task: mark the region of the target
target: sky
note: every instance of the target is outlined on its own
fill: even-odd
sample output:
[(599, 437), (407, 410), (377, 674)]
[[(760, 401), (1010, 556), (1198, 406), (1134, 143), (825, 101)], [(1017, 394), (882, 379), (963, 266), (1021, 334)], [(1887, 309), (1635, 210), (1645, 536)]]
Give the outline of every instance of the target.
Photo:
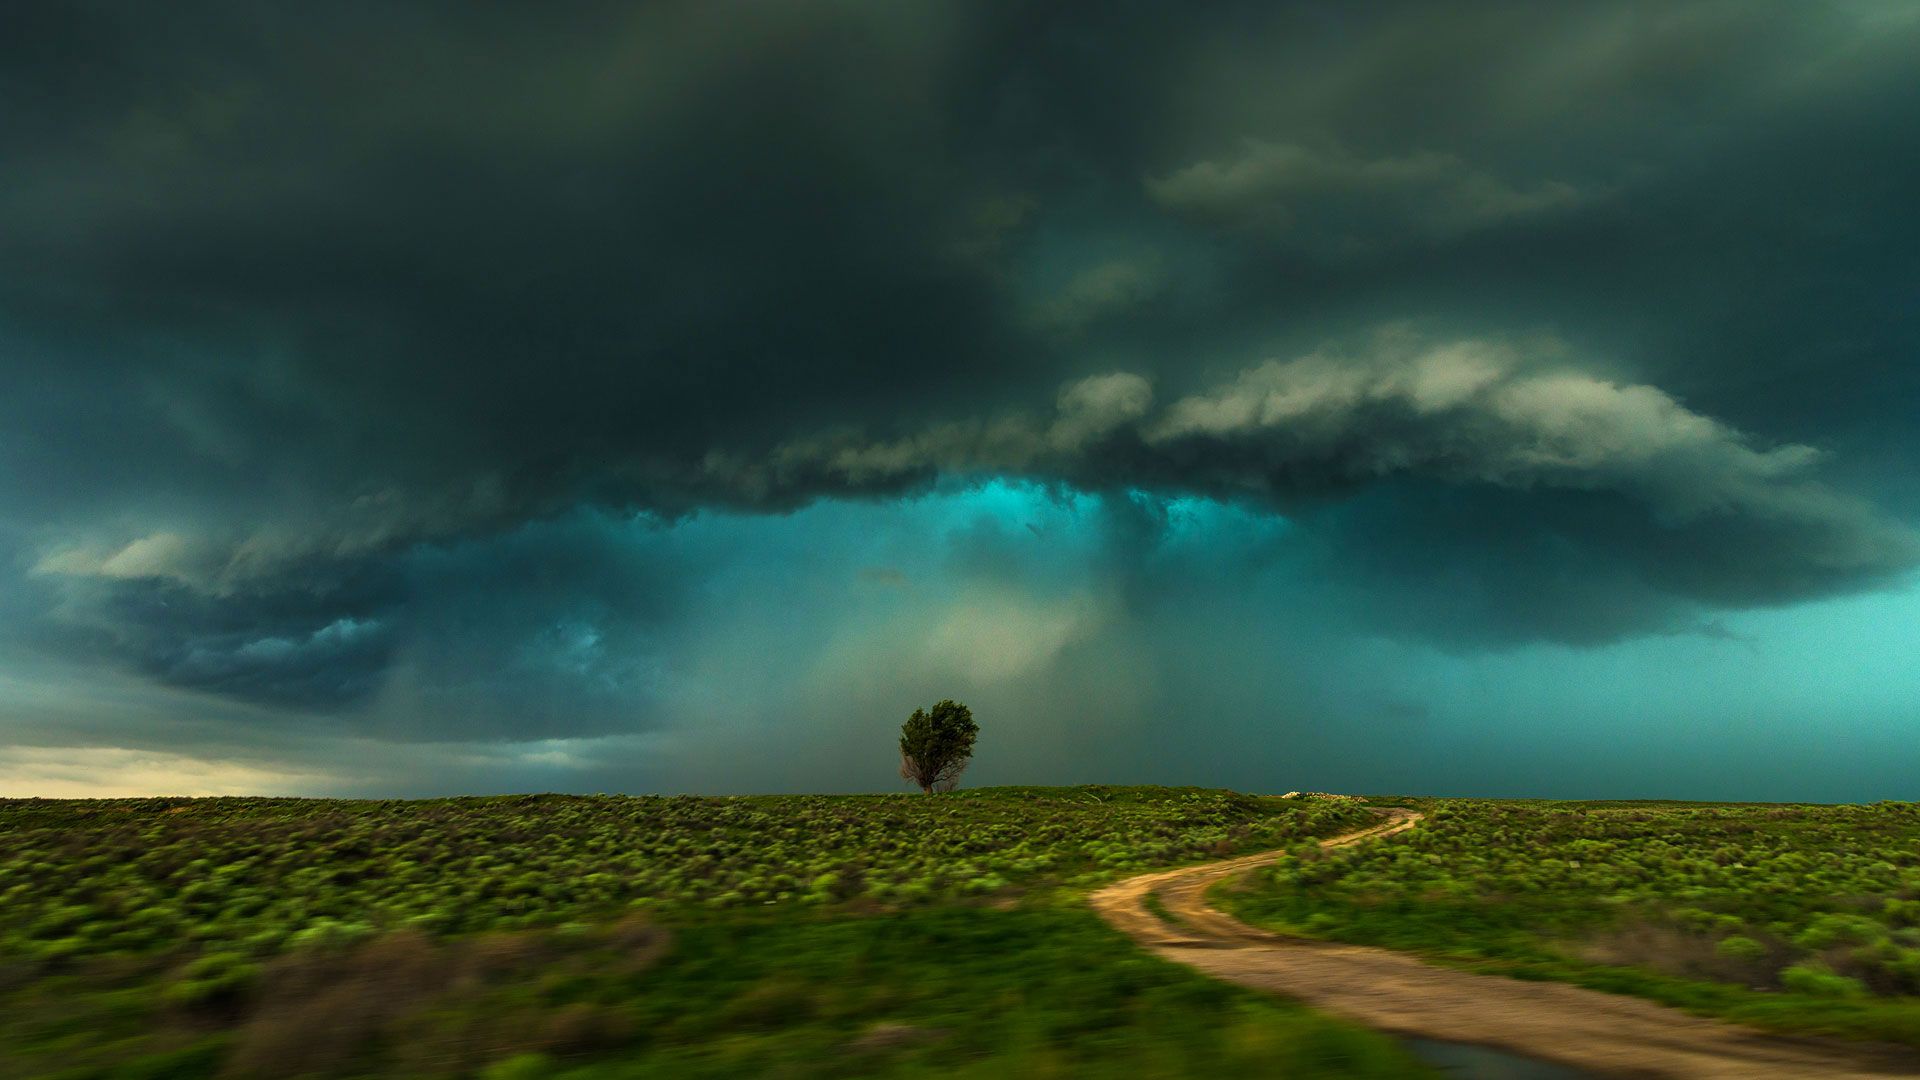
[(1849, 801), (1920, 796), (1920, 10), (1905, 0), (1413, 4), (892, 2), (576, 4), (22, 3), (0, 8), (0, 791), (0, 795), (898, 791), (896, 728), (912, 709), (951, 696), (971, 705), (982, 731), (967, 784), (1144, 783), (1425, 794)]

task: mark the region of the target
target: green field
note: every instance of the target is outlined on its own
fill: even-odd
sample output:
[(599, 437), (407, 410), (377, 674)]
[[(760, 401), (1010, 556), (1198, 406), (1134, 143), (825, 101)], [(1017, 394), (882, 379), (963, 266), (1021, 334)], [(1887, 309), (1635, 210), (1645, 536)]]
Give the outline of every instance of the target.
[(1525, 977), (1568, 981), (1784, 1030), (1920, 1044), (1920, 803), (1853, 806), (1432, 800), (1396, 800), (1425, 810), (1425, 823), (1389, 840), (1325, 852), (1302, 844), (1298, 856), (1216, 890), (1215, 903), (1251, 923), (1307, 936), (1385, 946), (1446, 962)]
[(1270, 998), (1221, 985), (1140, 952), (1084, 909), (1086, 889), (1134, 870), (1298, 843), (1363, 824), (1366, 811), (1344, 803), (1271, 801), (1206, 789), (1090, 788), (981, 790), (940, 796), (707, 798), (537, 797), (375, 802), (247, 799), (0, 802), (0, 1075), (93, 1077), (294, 1076), (1010, 1076), (1413, 1076), (1419, 1069), (1389, 1040)]
[(1086, 787), (982, 790), (940, 795), (702, 798), (533, 796), (409, 801), (251, 799), (0, 801), (0, 1074), (8, 1077), (393, 1076), (465, 1077), (1000, 1076), (1415, 1076), (1422, 1070), (1393, 1041), (1276, 999), (1213, 982), (1140, 950), (1087, 911), (1088, 890), (1137, 871), (1277, 847), (1297, 856), (1219, 889), (1217, 902), (1249, 921), (1309, 936), (1377, 944), (1476, 969), (1584, 984), (1781, 1029), (1920, 1044), (1920, 808), (1375, 799), (1420, 807), (1428, 819), (1407, 834), (1327, 852), (1314, 841), (1374, 821), (1366, 807), (1332, 799), (1275, 800), (1202, 789)]

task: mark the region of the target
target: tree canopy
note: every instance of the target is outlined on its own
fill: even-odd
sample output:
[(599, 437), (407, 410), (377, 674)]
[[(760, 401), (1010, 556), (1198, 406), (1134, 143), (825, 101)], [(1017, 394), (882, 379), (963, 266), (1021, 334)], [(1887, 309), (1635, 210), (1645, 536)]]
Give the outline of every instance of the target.
[(903, 725), (899, 744), (901, 753), (900, 777), (916, 784), (926, 793), (952, 791), (957, 785), (960, 777), (970, 760), (978, 729), (968, 706), (949, 699), (943, 699), (929, 709), (916, 709)]

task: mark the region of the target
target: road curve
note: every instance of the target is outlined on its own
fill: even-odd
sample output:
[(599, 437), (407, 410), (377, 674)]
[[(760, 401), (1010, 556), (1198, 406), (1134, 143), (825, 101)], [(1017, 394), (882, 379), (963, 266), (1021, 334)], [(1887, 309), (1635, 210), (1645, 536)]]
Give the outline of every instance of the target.
[[(1396, 1035), (1482, 1045), (1603, 1075), (1640, 1077), (1854, 1079), (1920, 1076), (1920, 1055), (1901, 1048), (1877, 1049), (1786, 1038), (1689, 1014), (1642, 1000), (1564, 984), (1523, 981), (1431, 966), (1405, 955), (1377, 948), (1283, 938), (1248, 926), (1206, 905), (1205, 891), (1224, 879), (1285, 856), (1275, 851), (1125, 879), (1092, 895), (1091, 904), (1104, 919), (1150, 950), (1214, 977), (1278, 994)], [(1378, 809), (1380, 824), (1321, 842), (1327, 849), (1380, 838), (1413, 828), (1423, 817), (1413, 810)], [(1178, 925), (1164, 921), (1144, 905), (1156, 896)]]

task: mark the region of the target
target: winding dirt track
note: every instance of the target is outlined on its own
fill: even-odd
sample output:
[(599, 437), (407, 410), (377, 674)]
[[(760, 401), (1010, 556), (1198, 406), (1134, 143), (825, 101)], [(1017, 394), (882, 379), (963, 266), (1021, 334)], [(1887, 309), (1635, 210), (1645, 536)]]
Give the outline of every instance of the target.
[[(1410, 957), (1382, 949), (1283, 938), (1248, 926), (1206, 905), (1205, 892), (1224, 879), (1284, 856), (1284, 852), (1269, 852), (1131, 878), (1094, 894), (1090, 901), (1101, 917), (1152, 951), (1221, 979), (1280, 994), (1393, 1034), (1493, 1047), (1603, 1075), (1645, 1077), (1823, 1079), (1920, 1076), (1920, 1055), (1898, 1048), (1877, 1049), (1784, 1038), (1689, 1014), (1638, 999), (1562, 984), (1523, 981), (1431, 966)], [(1328, 849), (1384, 837), (1412, 828), (1423, 816), (1408, 809), (1383, 809), (1381, 824), (1322, 842)], [(1156, 896), (1179, 925), (1171, 925), (1144, 907), (1149, 896)]]

